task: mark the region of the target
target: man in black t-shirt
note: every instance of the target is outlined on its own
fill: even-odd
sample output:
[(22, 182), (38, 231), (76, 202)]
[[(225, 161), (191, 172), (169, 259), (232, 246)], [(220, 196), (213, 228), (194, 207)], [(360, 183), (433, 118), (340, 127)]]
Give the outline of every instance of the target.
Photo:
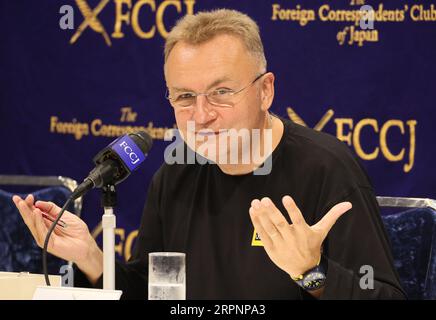
[[(123, 298), (147, 298), (148, 253), (156, 251), (186, 252), (187, 299), (286, 299), (319, 298), (331, 299), (404, 298), (394, 267), (389, 246), (369, 179), (345, 145), (330, 135), (317, 132), (272, 115), (269, 111), (274, 99), (274, 75), (266, 70), (266, 62), (257, 24), (247, 16), (233, 10), (219, 10), (183, 17), (166, 38), (164, 69), (169, 101), (173, 108), (178, 128), (183, 142), (165, 154), (166, 162), (155, 175), (150, 185), (134, 254), (128, 264), (117, 263), (116, 287), (123, 290)], [(101, 282), (102, 255), (83, 222), (67, 213), (64, 220), (77, 232), (52, 235), (58, 239), (49, 246), (49, 251), (65, 259), (74, 261), (82, 273), (75, 277), (97, 285)], [(56, 214), (60, 209), (50, 203), (38, 202), (34, 205), (32, 196), (24, 200), (13, 197), (25, 221), (40, 244), (48, 228), (36, 213)]]

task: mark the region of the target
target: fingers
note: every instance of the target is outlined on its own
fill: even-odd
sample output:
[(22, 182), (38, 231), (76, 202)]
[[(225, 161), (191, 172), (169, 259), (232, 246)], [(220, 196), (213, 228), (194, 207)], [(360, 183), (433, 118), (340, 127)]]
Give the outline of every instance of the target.
[(16, 195), (13, 196), (12, 199), (15, 204), (16, 205), (17, 205), (19, 201), (25, 201), (25, 202), (29, 207), (33, 206), (34, 202), (34, 198), (32, 194), (28, 194), (25, 199), (22, 199), (20, 196)]
[[(38, 245), (42, 248), (43, 248), (45, 239), (46, 236), (48, 231), (48, 227), (45, 222), (43, 216), (42, 218), (42, 213), (39, 209), (35, 209), (35, 226), (37, 237), (35, 237), (35, 239)], [(51, 249), (53, 241), (53, 238), (51, 238), (49, 244), (48, 249)]]
[(17, 207), (25, 223), (28, 227), (31, 232), (33, 237), (38, 241), (39, 238), (35, 224), (36, 216), (32, 210), (32, 209), (26, 201), (15, 195), (12, 199)]
[(271, 219), (268, 213), (271, 209), (266, 203), (267, 203), (263, 198), (262, 201), (255, 199), (252, 203), (254, 211), (254, 213), (257, 217), (260, 223), (265, 231), (271, 239), (273, 242), (277, 237), (281, 237), (279, 230)]
[(282, 237), (285, 237), (285, 234), (288, 230), (289, 224), (284, 217), (280, 211), (274, 204), (271, 200), (271, 199), (265, 197), (260, 201), (263, 207), (266, 214), (262, 216), (265, 220), (269, 220), (269, 222), (273, 224), (274, 228), (274, 229), (279, 231)]
[(22, 201), (21, 197), (17, 196), (19, 195), (14, 195), (12, 198), (12, 199), (16, 206), (17, 204), (21, 199)]
[[(15, 195), (11, 198), (17, 207), (25, 223), (28, 227), (38, 246), (42, 248), (44, 245), (45, 238), (47, 234), (49, 226), (53, 223), (52, 222), (44, 219), (42, 216), (43, 212), (38, 208), (33, 207), (34, 199), (32, 195), (28, 195), (24, 200), (20, 197)], [(46, 208), (51, 209), (51, 214), (56, 214), (53, 212), (56, 212), (58, 207), (51, 203), (46, 202), (38, 201), (39, 204)], [(54, 245), (55, 236), (53, 234), (48, 245), (48, 249), (50, 252)], [(58, 227), (55, 228), (55, 233), (59, 233)]]
[(288, 239), (290, 235), (289, 224), (281, 213), (274, 204), (269, 198), (264, 198), (260, 201), (256, 199), (252, 201), (251, 214), (252, 215), (257, 218), (258, 223), (262, 226), (262, 228), (272, 242), (278, 241), (282, 241), (284, 239)]
[(37, 201), (35, 204), (35, 208), (36, 207), (42, 211), (52, 216), (57, 216), (57, 215), (61, 210), (62, 209), (52, 202), (41, 201)]
[(336, 222), (344, 213), (348, 211), (352, 208), (352, 204), (349, 202), (340, 202), (342, 203), (337, 204), (331, 209), (329, 211), (314, 227), (318, 228), (323, 232), (324, 238), (326, 237), (328, 233)]
[(12, 198), (12, 199), (19, 211), (24, 221), (29, 228), (32, 228), (34, 223), (33, 220), (33, 213), (31, 208), (28, 203), (20, 197), (16, 195), (15, 194)]
[(268, 234), (263, 227), (260, 221), (258, 216), (255, 212), (255, 210), (252, 206), (249, 210), (250, 217), (252, 221), (254, 227), (262, 242), (262, 243), (266, 249), (268, 249), (273, 246), (272, 245), (272, 241)]
[(29, 207), (33, 207), (34, 203), (34, 198), (32, 194), (29, 194), (25, 199), (25, 201), (28, 205)]
[(287, 195), (282, 198), (282, 202), (284, 206), (287, 211), (293, 225), (297, 226), (302, 225), (306, 225), (306, 222), (303, 215), (293, 199), (288, 195)]

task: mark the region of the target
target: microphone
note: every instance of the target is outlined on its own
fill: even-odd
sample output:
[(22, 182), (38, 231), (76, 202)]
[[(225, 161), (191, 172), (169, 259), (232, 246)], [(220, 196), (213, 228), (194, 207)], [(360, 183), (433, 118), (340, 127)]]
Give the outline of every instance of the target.
[(61, 217), (70, 203), (90, 190), (97, 187), (98, 188), (110, 185), (116, 185), (123, 181), (129, 176), (132, 171), (136, 170), (145, 159), (152, 145), (152, 138), (146, 133), (142, 131), (132, 133), (119, 137), (97, 154), (93, 159), (96, 166), (76, 189), (72, 193), (53, 222), (48, 231), (44, 241), (42, 263), (43, 261), (43, 270), (46, 283), (50, 287), (50, 281), (48, 276), (47, 259), (47, 250), (50, 237), (56, 226), (59, 222)]
[(119, 137), (97, 154), (93, 159), (96, 166), (88, 175), (80, 185), (75, 189), (70, 198), (74, 200), (83, 195), (90, 190), (94, 188), (100, 188), (109, 184), (116, 185), (123, 181), (129, 176), (132, 171), (136, 170), (145, 159), (147, 154), (152, 146), (152, 138), (146, 133), (142, 131), (132, 133)]

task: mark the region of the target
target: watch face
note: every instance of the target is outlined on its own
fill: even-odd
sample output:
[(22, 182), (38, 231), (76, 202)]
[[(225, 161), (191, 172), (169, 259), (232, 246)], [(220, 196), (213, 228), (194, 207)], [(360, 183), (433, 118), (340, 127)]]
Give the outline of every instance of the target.
[(325, 281), (325, 276), (323, 273), (319, 272), (313, 272), (309, 274), (308, 274), (303, 281), (303, 285), (306, 290), (314, 290), (319, 288), (322, 287)]

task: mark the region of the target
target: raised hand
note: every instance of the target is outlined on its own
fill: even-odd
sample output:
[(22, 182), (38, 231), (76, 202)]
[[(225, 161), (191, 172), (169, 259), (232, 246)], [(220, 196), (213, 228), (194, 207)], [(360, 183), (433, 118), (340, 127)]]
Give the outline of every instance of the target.
[(304, 273), (317, 265), (320, 259), (322, 243), (333, 226), (339, 217), (352, 208), (351, 202), (343, 202), (336, 205), (317, 223), (311, 226), (307, 224), (301, 212), (293, 200), (290, 196), (284, 196), (282, 200), (284, 206), (292, 222), (290, 225), (279, 210), (269, 198), (263, 198), (262, 200), (254, 199), (251, 204), (249, 211), (252, 222), (257, 232), (270, 259), (280, 268), (292, 277), (296, 277)]
[[(75, 215), (67, 211), (65, 211), (61, 219), (65, 223), (65, 227), (56, 226), (50, 238), (48, 245), (48, 252), (61, 258), (68, 261), (73, 261), (88, 277), (92, 281), (96, 281), (102, 272), (102, 253), (95, 241), (92, 237), (85, 222)], [(33, 195), (28, 195), (24, 200), (18, 196), (14, 195), (13, 200), (19, 211), (25, 223), (28, 227), (38, 245), (42, 248), (49, 228), (55, 218), (61, 210), (58, 206), (51, 202), (37, 201), (35, 204)], [(43, 214), (47, 215), (50, 219), (43, 218)]]

